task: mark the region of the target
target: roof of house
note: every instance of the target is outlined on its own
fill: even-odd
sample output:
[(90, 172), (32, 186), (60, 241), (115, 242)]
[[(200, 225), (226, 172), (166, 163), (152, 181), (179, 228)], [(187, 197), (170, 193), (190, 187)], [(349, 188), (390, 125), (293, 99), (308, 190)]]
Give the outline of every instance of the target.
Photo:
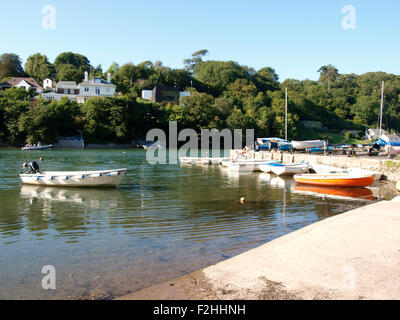
[(59, 81), (58, 83), (57, 81), (56, 87), (59, 88), (70, 88), (77, 89), (78, 87), (78, 86), (75, 81)]
[(90, 85), (88, 86), (97, 85), (106, 85), (115, 86), (115, 85), (100, 78), (94, 78), (87, 81), (84, 81), (79, 84), (79, 86), (84, 85)]
[(21, 77), (13, 77), (6, 81), (5, 83), (9, 83), (10, 85), (14, 87), (18, 85), (21, 81), (25, 81), (26, 82), (31, 86), (37, 88), (42, 88), (33, 78)]

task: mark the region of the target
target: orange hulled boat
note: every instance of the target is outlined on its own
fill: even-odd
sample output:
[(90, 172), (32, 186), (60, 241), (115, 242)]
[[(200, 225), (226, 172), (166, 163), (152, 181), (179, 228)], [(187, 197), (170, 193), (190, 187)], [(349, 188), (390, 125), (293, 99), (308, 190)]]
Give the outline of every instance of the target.
[(351, 174), (340, 173), (338, 174), (305, 174), (295, 175), (294, 178), (297, 183), (325, 186), (344, 187), (366, 187), (371, 186), (374, 182), (374, 174)]

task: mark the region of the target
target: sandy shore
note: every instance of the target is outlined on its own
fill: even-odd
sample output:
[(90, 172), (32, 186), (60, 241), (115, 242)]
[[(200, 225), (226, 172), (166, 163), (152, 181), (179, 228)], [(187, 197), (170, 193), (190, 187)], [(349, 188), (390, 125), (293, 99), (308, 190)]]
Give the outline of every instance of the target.
[(400, 210), (400, 201), (397, 197), (394, 201), (383, 201), (341, 214), (316, 223), (227, 260), (171, 281), (154, 286), (120, 298), (124, 300), (145, 300), (149, 299), (160, 300), (249, 299), (282, 299), (286, 300), (317, 299), (400, 299)]

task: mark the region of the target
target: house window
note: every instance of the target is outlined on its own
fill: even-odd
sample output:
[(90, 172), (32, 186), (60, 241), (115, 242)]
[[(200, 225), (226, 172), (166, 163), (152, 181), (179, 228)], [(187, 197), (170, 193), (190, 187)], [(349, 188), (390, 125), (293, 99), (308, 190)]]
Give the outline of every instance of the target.
[(84, 90), (85, 92), (89, 92), (89, 87), (85, 87)]
[(100, 95), (100, 88), (98, 87), (95, 88), (95, 93), (96, 95)]

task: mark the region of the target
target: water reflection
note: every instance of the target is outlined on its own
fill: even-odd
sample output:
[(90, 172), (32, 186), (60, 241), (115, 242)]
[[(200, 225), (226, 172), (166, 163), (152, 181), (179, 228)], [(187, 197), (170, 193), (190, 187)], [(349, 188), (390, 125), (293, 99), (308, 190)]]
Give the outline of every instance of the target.
[(347, 198), (359, 200), (374, 200), (373, 192), (368, 188), (360, 187), (346, 188), (323, 186), (318, 186), (302, 184), (297, 184), (294, 189), (294, 192), (304, 194), (311, 194), (319, 196), (323, 196), (335, 198)]
[(123, 192), (117, 189), (94, 189), (72, 188), (50, 187), (33, 186), (23, 185), (20, 193), (22, 198), (29, 199), (29, 203), (32, 205), (35, 199), (42, 199), (51, 202), (65, 202), (78, 204), (87, 206), (93, 209), (99, 209), (104, 201), (107, 201), (108, 205), (115, 208), (118, 207), (121, 198), (123, 194)]

